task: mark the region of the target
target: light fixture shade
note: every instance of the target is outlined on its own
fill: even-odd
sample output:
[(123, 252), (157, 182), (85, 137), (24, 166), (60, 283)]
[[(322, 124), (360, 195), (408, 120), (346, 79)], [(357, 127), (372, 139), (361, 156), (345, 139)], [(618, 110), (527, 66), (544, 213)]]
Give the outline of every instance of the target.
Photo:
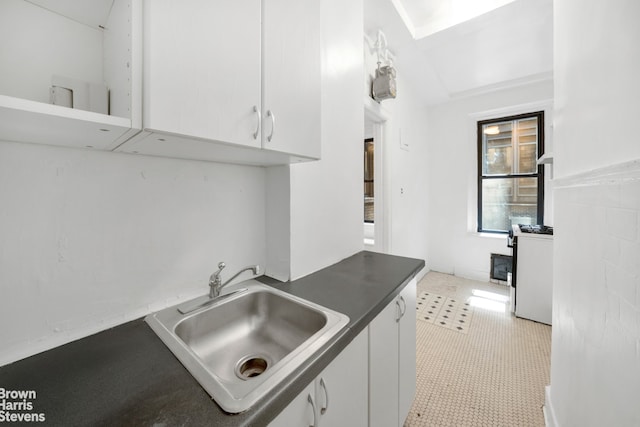
[(375, 100), (379, 102), (383, 100), (396, 97), (396, 80), (395, 82), (396, 72), (392, 66), (388, 65), (380, 67), (376, 71), (376, 75), (372, 83), (372, 95)]
[(484, 129), (483, 132), (484, 134), (489, 135), (496, 135), (500, 133), (500, 131), (499, 126), (495, 125), (491, 126), (489, 126)]

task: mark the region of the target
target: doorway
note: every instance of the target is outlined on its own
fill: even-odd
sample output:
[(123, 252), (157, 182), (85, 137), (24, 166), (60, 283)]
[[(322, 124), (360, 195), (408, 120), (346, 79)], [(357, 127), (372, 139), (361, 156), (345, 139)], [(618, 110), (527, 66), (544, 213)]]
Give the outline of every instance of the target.
[(363, 211), (364, 245), (365, 249), (383, 253), (387, 252), (388, 232), (386, 225), (388, 221), (388, 214), (385, 209), (385, 152), (384, 138), (386, 117), (382, 115), (375, 108), (371, 108), (365, 105), (363, 153), (364, 164), (363, 197)]
[(375, 145), (371, 130), (371, 137), (365, 137), (364, 142), (364, 204), (363, 208), (364, 218), (364, 245), (375, 246), (375, 159)]

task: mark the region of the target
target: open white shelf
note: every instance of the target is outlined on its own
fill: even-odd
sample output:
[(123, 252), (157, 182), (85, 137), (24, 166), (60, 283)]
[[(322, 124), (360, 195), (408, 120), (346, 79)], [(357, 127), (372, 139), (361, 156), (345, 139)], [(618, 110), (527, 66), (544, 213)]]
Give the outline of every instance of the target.
[[(5, 0), (0, 3), (0, 49), (3, 53), (0, 65), (0, 140), (102, 150), (112, 150), (141, 130), (141, 2), (136, 0)], [(50, 104), (49, 94), (54, 78), (103, 85), (109, 90), (108, 107), (109, 115), (83, 109), (79, 105), (75, 108)]]
[(553, 153), (544, 153), (539, 159), (538, 157), (537, 163), (538, 165), (545, 164), (553, 164), (553, 162), (554, 158)]
[(554, 168), (553, 170), (554, 160), (554, 156), (552, 152), (551, 152), (543, 154), (537, 161), (537, 165), (544, 165), (548, 164), (550, 173), (549, 178), (553, 180)]
[(81, 148), (91, 148), (107, 150), (111, 150), (129, 137), (131, 129), (131, 120), (124, 118), (48, 104), (9, 96), (0, 95), (0, 140), (20, 142), (25, 142)]

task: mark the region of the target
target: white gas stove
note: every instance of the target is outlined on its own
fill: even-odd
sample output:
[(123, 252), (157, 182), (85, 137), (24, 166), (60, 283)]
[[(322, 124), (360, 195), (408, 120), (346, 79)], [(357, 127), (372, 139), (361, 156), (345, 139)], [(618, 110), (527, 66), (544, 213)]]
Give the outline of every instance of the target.
[(552, 321), (553, 266), (553, 228), (548, 226), (526, 225), (514, 225), (512, 230), (513, 268), (511, 287), (512, 301), (515, 301), (515, 316), (551, 325)]

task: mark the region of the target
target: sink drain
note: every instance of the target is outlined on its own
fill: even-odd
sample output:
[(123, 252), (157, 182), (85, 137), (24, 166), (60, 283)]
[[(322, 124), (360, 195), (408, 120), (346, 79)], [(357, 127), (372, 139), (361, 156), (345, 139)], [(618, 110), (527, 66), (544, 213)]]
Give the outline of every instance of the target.
[(252, 356), (242, 360), (237, 364), (236, 371), (236, 375), (240, 378), (245, 380), (253, 378), (258, 376), (262, 374), (268, 367), (268, 363), (264, 358)]

